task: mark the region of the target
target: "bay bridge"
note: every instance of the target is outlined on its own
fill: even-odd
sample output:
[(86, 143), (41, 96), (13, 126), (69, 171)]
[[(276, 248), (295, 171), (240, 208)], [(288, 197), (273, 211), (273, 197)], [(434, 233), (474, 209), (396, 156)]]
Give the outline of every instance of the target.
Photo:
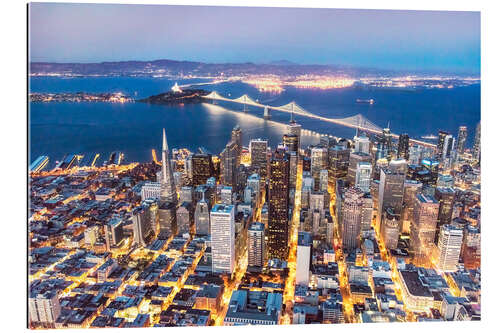
[[(274, 106), (262, 104), (245, 94), (237, 98), (232, 99), (224, 97), (215, 91), (213, 91), (209, 94), (201, 97), (214, 101), (212, 102), (219, 101), (231, 102), (245, 105), (243, 111), (247, 111), (247, 106), (252, 106), (262, 108), (264, 109), (264, 119), (270, 119), (270, 110), (289, 113), (332, 123), (370, 133), (377, 134), (383, 134), (383, 129), (367, 119), (363, 115), (359, 114), (353, 116), (342, 118), (330, 118), (314, 114), (304, 109), (293, 101), (287, 104), (280, 106)], [(412, 139), (410, 139), (411, 142), (420, 145), (430, 147), (436, 147), (436, 145), (428, 142)], [(399, 135), (395, 134), (391, 134), (392, 137), (399, 138)]]

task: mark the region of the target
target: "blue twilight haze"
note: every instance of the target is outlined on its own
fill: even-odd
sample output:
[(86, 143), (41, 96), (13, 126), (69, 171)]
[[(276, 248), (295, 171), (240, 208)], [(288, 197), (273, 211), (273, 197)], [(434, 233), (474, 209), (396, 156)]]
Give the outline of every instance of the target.
[(167, 59), (188, 60), (207, 62), (249, 62), (263, 63), (283, 59), (302, 64), (334, 64), (421, 71), (443, 71), (478, 75), (480, 71), (480, 12), (412, 11), (280, 8), (216, 7), (153, 5), (60, 4), (48, 3), (32, 3), (30, 7), (30, 60), (37, 62), (88, 62)]

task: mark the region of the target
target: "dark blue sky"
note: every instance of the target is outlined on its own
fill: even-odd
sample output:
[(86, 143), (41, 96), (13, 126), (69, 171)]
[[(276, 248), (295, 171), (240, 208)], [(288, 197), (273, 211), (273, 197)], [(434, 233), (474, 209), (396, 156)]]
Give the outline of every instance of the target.
[(403, 11), (326, 9), (220, 7), (149, 5), (61, 4), (47, 4), (33, 3), (30, 10), (30, 48), (32, 61), (70, 62), (93, 62), (108, 61), (169, 59), (211, 62), (244, 62), (248, 61), (260, 63), (284, 59), (303, 64), (336, 64), (396, 69), (446, 71), (480, 73), (480, 12)]

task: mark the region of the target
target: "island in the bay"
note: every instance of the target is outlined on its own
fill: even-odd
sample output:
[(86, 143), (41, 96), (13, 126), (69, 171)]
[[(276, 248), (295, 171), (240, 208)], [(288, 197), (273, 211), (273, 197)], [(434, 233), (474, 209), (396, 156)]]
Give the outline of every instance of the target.
[(195, 103), (200, 103), (204, 101), (203, 97), (209, 94), (210, 92), (205, 90), (199, 89), (186, 89), (182, 90), (175, 82), (175, 84), (170, 91), (156, 95), (151, 96), (146, 98), (137, 100), (137, 102), (141, 102), (153, 104), (172, 104)]
[(30, 93), (29, 98), (30, 102), (112, 102), (110, 103), (140, 102), (154, 104), (172, 104), (195, 103), (199, 103), (203, 102), (203, 97), (209, 94), (211, 92), (200, 89), (188, 89), (182, 90), (176, 82), (169, 92), (167, 92), (141, 99), (136, 100), (121, 93), (88, 93), (84, 92), (68, 93)]

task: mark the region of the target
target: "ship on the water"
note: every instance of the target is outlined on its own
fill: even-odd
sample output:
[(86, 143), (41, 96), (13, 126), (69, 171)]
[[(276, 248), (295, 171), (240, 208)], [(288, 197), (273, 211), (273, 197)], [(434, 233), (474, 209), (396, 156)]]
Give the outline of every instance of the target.
[(421, 136), (422, 139), (433, 140), (439, 139), (438, 138), (438, 137), (434, 135), (430, 134), (430, 135)]
[(368, 104), (373, 105), (375, 101), (373, 100), (375, 99), (356, 99), (356, 103), (364, 104)]

